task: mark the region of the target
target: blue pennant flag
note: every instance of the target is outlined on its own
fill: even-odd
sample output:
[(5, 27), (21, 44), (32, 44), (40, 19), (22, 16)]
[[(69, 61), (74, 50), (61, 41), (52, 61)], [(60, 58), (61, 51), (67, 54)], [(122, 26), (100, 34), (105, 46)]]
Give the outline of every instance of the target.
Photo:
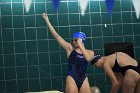
[(106, 0), (107, 9), (109, 14), (110, 16), (115, 2), (115, 0)]
[(61, 0), (53, 0), (53, 3), (55, 11), (57, 11), (58, 10), (59, 2)]

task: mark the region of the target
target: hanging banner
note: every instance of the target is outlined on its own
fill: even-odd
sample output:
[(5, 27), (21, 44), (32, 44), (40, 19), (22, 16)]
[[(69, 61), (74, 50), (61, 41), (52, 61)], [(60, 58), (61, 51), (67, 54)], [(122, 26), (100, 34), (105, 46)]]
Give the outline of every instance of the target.
[(136, 14), (137, 19), (139, 19), (140, 13), (140, 0), (132, 0), (133, 4)]
[(88, 4), (88, 0), (78, 0), (79, 5), (80, 7), (81, 15), (84, 16), (85, 14), (85, 12), (87, 8)]
[(24, 0), (24, 6), (27, 14), (29, 11), (31, 6), (32, 0)]
[(110, 16), (115, 2), (115, 0), (106, 0), (107, 9), (109, 14)]
[(53, 0), (53, 3), (55, 11), (57, 11), (58, 10), (59, 2), (61, 0)]

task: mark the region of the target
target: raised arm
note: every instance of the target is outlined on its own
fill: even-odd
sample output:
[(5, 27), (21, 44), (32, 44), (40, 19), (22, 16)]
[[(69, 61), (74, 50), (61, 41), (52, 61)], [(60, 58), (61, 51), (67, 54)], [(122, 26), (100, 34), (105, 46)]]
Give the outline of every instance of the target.
[(117, 93), (119, 87), (119, 83), (116, 77), (109, 64), (107, 63), (109, 62), (105, 62), (103, 65), (104, 70), (107, 75), (108, 75), (112, 82), (112, 85), (110, 93)]
[(47, 24), (50, 31), (53, 36), (58, 42), (66, 51), (67, 53), (72, 51), (72, 45), (64, 40), (55, 30), (53, 26), (52, 26), (46, 13), (42, 13), (44, 14), (42, 16)]

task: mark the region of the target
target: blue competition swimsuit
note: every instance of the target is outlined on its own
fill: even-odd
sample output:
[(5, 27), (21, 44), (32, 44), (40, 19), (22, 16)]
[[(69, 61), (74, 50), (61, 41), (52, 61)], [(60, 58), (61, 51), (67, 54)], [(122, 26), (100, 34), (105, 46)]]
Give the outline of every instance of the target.
[(75, 81), (78, 88), (78, 90), (79, 90), (83, 83), (86, 77), (88, 63), (84, 57), (83, 54), (80, 54), (75, 51), (77, 50), (73, 50), (69, 57), (68, 62), (68, 76), (71, 76), (74, 80)]

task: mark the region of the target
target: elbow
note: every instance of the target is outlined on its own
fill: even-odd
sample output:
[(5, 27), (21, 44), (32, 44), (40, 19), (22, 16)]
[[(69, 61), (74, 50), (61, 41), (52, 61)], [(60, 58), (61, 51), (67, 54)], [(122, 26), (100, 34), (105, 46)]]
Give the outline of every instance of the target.
[(113, 82), (113, 86), (114, 88), (118, 88), (119, 87), (119, 83), (117, 82)]

